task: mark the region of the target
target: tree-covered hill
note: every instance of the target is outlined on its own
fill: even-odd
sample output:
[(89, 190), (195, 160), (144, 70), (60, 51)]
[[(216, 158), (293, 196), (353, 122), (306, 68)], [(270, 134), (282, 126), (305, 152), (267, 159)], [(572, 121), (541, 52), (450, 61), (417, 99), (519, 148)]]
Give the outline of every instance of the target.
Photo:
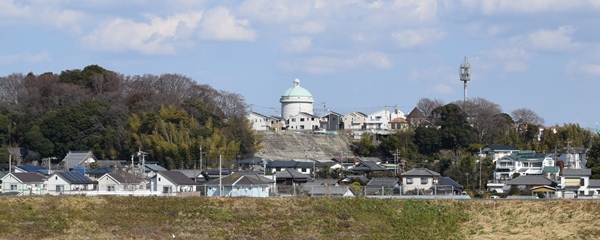
[[(140, 149), (148, 153), (146, 160), (159, 162), (167, 168), (190, 168), (199, 157), (201, 147), (206, 158), (215, 159), (221, 154), (226, 163), (240, 157), (251, 156), (255, 151), (257, 142), (254, 134), (249, 128), (245, 114), (245, 101), (239, 94), (214, 89), (208, 85), (199, 83), (188, 77), (177, 74), (163, 74), (159, 76), (149, 74), (130, 76), (107, 70), (94, 64), (82, 69), (66, 70), (59, 74), (45, 73), (40, 75), (15, 73), (0, 79), (0, 140), (4, 149), (8, 147), (12, 149), (21, 148), (29, 150), (25, 159), (25, 163), (51, 157), (62, 159), (69, 151), (92, 150), (96, 157), (103, 159), (128, 159)], [(8, 151), (0, 151), (0, 163), (8, 161)]]

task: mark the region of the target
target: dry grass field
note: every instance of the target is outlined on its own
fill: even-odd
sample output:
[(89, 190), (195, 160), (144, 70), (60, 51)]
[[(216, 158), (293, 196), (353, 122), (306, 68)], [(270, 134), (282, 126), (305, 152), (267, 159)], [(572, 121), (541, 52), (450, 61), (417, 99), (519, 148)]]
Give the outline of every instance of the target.
[(600, 234), (600, 201), (572, 201), (478, 200), (467, 201), (445, 200), (415, 200), (352, 198), (348, 199), (316, 198), (216, 198), (194, 197), (185, 198), (165, 197), (117, 197), (43, 196), (39, 197), (0, 197), (0, 239), (170, 239), (174, 237), (180, 239), (597, 239)]

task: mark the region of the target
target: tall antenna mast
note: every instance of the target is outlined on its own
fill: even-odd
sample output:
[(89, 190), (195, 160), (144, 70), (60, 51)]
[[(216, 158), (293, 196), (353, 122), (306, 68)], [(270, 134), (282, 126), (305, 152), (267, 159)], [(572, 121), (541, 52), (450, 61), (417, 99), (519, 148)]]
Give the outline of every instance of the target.
[(468, 62), (466, 57), (464, 57), (464, 61), (460, 66), (459, 73), (460, 81), (463, 81), (464, 83), (464, 102), (468, 101), (467, 100), (467, 82), (471, 80), (470, 64)]

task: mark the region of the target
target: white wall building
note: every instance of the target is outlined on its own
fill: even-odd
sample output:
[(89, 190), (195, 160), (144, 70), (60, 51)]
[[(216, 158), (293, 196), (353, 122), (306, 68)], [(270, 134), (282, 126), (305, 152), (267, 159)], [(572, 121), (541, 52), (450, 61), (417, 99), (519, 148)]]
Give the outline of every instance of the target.
[(252, 112), (248, 113), (247, 117), (251, 125), (252, 130), (259, 132), (270, 131), (271, 124), (270, 117), (269, 117), (255, 112)]
[(393, 111), (387, 110), (388, 109), (383, 109), (368, 115), (368, 116), (365, 122), (367, 130), (387, 130), (391, 129), (389, 123), (392, 119), (399, 118), (406, 118), (403, 112), (397, 109)]
[(295, 116), (301, 113), (305, 113), (309, 114), (314, 115), (313, 108), (314, 99), (312, 95), (309, 91), (304, 88), (300, 87), (300, 80), (295, 78), (294, 82), (294, 86), (286, 90), (282, 95), (280, 99), (281, 107), (281, 117), (287, 120), (293, 116)]

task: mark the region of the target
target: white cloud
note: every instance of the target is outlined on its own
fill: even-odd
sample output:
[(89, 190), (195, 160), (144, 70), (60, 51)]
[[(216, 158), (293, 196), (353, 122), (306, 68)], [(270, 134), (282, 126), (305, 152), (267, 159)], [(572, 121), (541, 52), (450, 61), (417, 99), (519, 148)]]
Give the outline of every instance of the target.
[(200, 25), (201, 30), (199, 35), (201, 39), (212, 40), (246, 41), (254, 41), (257, 37), (257, 33), (253, 30), (249, 28), (250, 24), (248, 19), (236, 19), (230, 11), (229, 9), (222, 7), (216, 7), (206, 11)]
[(308, 37), (293, 37), (282, 43), (281, 47), (285, 53), (299, 53), (304, 52), (310, 48), (312, 44), (312, 38)]
[(571, 36), (575, 29), (574, 27), (570, 26), (562, 26), (555, 30), (539, 30), (528, 35), (528, 40), (532, 47), (537, 50), (557, 52), (562, 52), (575, 50), (580, 44), (573, 42)]
[(445, 36), (445, 32), (440, 30), (432, 29), (420, 29), (416, 30), (403, 30), (392, 33), (391, 35), (396, 41), (398, 45), (402, 48), (411, 48), (436, 42), (440, 40)]
[(595, 8), (599, 8), (597, 1), (579, 0), (572, 0), (568, 1), (560, 0), (529, 0), (525, 1), (519, 0), (463, 0), (462, 3), (465, 8), (481, 12), (488, 15), (507, 13), (527, 13), (550, 12), (561, 12), (576, 9)]
[(25, 2), (27, 1), (16, 3), (12, 1), (0, 1), (0, 25), (37, 25), (48, 26), (60, 29), (66, 29), (71, 32), (76, 33), (80, 32), (82, 28), (81, 25), (87, 17), (87, 14), (81, 11), (66, 9), (45, 2), (37, 3)]
[(432, 81), (439, 81), (450, 82), (456, 80), (458, 77), (458, 70), (454, 69), (444, 66), (436, 66), (432, 67), (425, 68), (418, 70), (414, 69), (410, 70), (407, 76), (408, 79), (413, 82)]
[(527, 70), (528, 66), (527, 64), (521, 61), (508, 61), (504, 63), (504, 70), (508, 72), (524, 72)]
[(52, 60), (52, 59), (51, 55), (47, 52), (44, 51), (37, 54), (33, 55), (29, 53), (16, 54), (8, 55), (1, 55), (0, 58), (0, 64), (5, 65), (17, 63), (34, 63), (47, 62)]
[(191, 29), (195, 28), (198, 22), (202, 17), (202, 12), (195, 12), (186, 14), (178, 14), (165, 19), (154, 16), (146, 16), (146, 22), (136, 22), (129, 19), (117, 18), (111, 19), (103, 23), (100, 27), (83, 37), (82, 44), (84, 48), (99, 50), (120, 51), (132, 50), (141, 52), (147, 54), (171, 54), (175, 52), (175, 47), (173, 43), (189, 35), (189, 31), (185, 31), (186, 28)]
[(293, 62), (284, 62), (280, 64), (281, 68), (287, 71), (296, 72), (304, 72), (314, 74), (328, 74), (361, 67), (372, 67), (384, 69), (393, 66), (386, 54), (379, 52), (368, 52), (366, 53), (362, 53), (354, 57), (348, 58), (319, 56)]
[(566, 72), (577, 75), (586, 75), (596, 77), (596, 76), (600, 76), (600, 64), (596, 64), (584, 63), (573, 61), (566, 65)]
[(290, 27), (290, 31), (298, 33), (315, 34), (323, 32), (325, 30), (325, 26), (323, 24), (313, 21), (309, 21), (299, 24), (292, 24)]
[(452, 87), (442, 83), (439, 83), (428, 89), (429, 94), (430, 93), (437, 94), (441, 94), (448, 95), (453, 93), (454, 92), (452, 88)]
[(318, 1), (313, 4), (311, 1), (305, 1), (287, 0), (281, 1), (259, 0), (249, 0), (243, 2), (240, 6), (238, 12), (243, 15), (259, 20), (267, 22), (283, 22), (303, 20), (313, 11), (319, 8), (323, 8), (325, 3), (318, 2)]

